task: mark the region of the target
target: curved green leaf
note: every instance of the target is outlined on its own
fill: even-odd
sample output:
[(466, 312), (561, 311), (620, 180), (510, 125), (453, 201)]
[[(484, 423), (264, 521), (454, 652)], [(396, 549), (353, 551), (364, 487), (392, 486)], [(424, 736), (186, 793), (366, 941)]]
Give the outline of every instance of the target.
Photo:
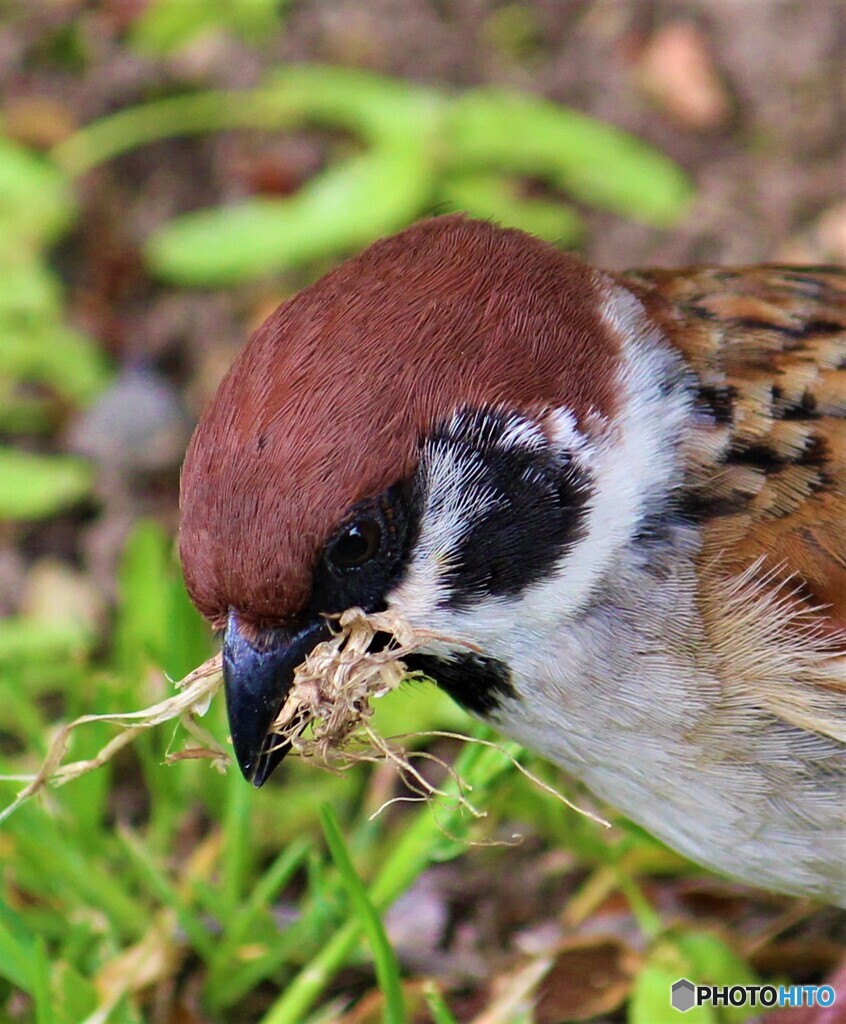
[(53, 660), (65, 659), (79, 654), (91, 646), (93, 639), (91, 632), (83, 622), (71, 618), (48, 622), (43, 619), (24, 616), (0, 618), (0, 665), (14, 661), (25, 661), (42, 663)]
[(138, 145), (168, 136), (242, 127), (276, 130), (313, 124), (352, 130), (369, 147), (367, 153), (325, 170), (289, 199), (252, 199), (228, 208), (198, 211), (173, 220), (149, 238), (145, 253), (153, 271), (175, 282), (199, 287), (229, 285), (344, 254), (413, 221), (442, 198), (451, 207), (520, 227), (563, 244), (573, 244), (581, 228), (577, 214), (565, 205), (516, 196), (508, 181), (515, 175), (541, 177), (580, 200), (655, 224), (672, 224), (692, 192), (684, 172), (650, 146), (620, 130), (538, 98), (482, 89), (454, 98), (405, 82), (347, 68), (304, 65), (285, 69), (260, 88), (245, 92), (209, 92), (170, 98), (123, 111), (86, 127), (54, 149), (53, 158), (74, 174)]
[(36, 249), (60, 236), (72, 221), (75, 214), (75, 204), (65, 176), (55, 164), (5, 137), (0, 134), (0, 253), (19, 254), (22, 249)]
[(90, 494), (93, 482), (93, 472), (91, 466), (83, 460), (68, 456), (37, 455), (3, 447), (0, 451), (0, 520), (33, 520), (48, 517), (73, 505)]
[(494, 220), (505, 226), (517, 228), (561, 245), (574, 245), (584, 234), (582, 219), (574, 209), (562, 203), (519, 196), (515, 182), (504, 176), (485, 172), (450, 176), (444, 182), (440, 190), (449, 208), (462, 211), (477, 217)]
[(3, 316), (4, 312), (0, 306), (0, 376), (46, 384), (56, 393), (74, 402), (83, 403), (94, 397), (105, 385), (109, 378), (110, 372), (105, 356), (90, 338), (60, 323), (50, 321), (22, 324), (14, 318)]
[(469, 91), (451, 105), (447, 114), (447, 128), (450, 146), (450, 163), (459, 170), (490, 169), (541, 177), (575, 197), (594, 205), (659, 225), (670, 225), (681, 213), (692, 194), (691, 184), (678, 166), (649, 145), (619, 129), (540, 98), (490, 90)]
[(192, 286), (214, 286), (231, 284), (279, 272), (362, 246), (407, 224), (426, 201), (432, 184), (416, 153), (377, 150), (332, 168), (317, 177), (291, 198), (282, 200), (257, 199), (226, 208), (201, 211), (176, 218), (149, 239), (145, 254), (154, 271), (167, 279)]
[(152, 0), (134, 23), (130, 37), (130, 44), (141, 52), (156, 55), (168, 55), (193, 42), (207, 33), (218, 31), (230, 31), (254, 43), (259, 43), (277, 31), (283, 0), (237, 0), (221, 3), (217, 0)]
[(367, 936), (373, 956), (375, 969), (385, 1002), (384, 1024), (403, 1024), (407, 1021), (398, 962), (386, 934), (381, 918), (355, 868), (345, 842), (340, 824), (330, 804), (322, 804), (319, 809), (321, 822), (328, 847), (346, 889), (350, 902), (362, 929)]
[(272, 130), (293, 129), (308, 123), (346, 129), (361, 135), (366, 142), (420, 145), (424, 160), (429, 158), (422, 146), (436, 123), (444, 102), (435, 92), (361, 70), (315, 65), (299, 65), (275, 74), (265, 86), (246, 91), (212, 90), (161, 99), (122, 110), (87, 125), (53, 148), (51, 155), (54, 161), (70, 174), (77, 175), (144, 144), (171, 137), (242, 128)]

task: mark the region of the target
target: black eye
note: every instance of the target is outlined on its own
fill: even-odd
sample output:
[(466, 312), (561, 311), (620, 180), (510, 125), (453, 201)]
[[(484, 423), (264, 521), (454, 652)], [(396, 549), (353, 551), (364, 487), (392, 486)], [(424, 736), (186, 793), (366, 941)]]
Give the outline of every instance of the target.
[(329, 554), (329, 559), (335, 567), (343, 570), (359, 568), (374, 557), (381, 547), (382, 532), (378, 523), (371, 519), (363, 519), (350, 524), (332, 545)]

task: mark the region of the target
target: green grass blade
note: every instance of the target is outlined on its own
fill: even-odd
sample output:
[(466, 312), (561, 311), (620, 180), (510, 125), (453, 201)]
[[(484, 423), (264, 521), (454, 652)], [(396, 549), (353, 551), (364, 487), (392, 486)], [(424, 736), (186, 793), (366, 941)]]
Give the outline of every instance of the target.
[(433, 1024), (457, 1024), (457, 1022), (439, 991), (431, 981), (426, 986), (424, 992), (427, 1005), (432, 1016)]
[(216, 1010), (230, 1005), (278, 968), (280, 960), (271, 956), (242, 965), (238, 955), (239, 947), (259, 934), (263, 921), (270, 923), (270, 907), (280, 890), (285, 887), (302, 864), (312, 845), (311, 840), (303, 839), (290, 845), (278, 855), (250, 892), (243, 905), (224, 925), (224, 933), (208, 965), (208, 976), (205, 995), (209, 1005)]
[[(439, 802), (437, 817), (428, 806), (423, 808), (404, 830), (398, 842), (382, 865), (369, 891), (369, 899), (378, 912), (386, 909), (419, 875), (429, 863), (456, 855), (463, 848), (453, 839), (467, 833), (468, 825), (466, 814), (458, 803)], [(293, 980), (262, 1020), (260, 1024), (300, 1024), (313, 1004), (320, 996), (335, 973), (355, 949), (360, 933), (360, 921), (351, 919), (342, 925)], [(468, 743), (456, 760), (454, 772), (478, 793), (482, 792), (504, 773), (514, 768), (502, 750)], [(502, 749), (515, 757), (523, 751), (518, 745), (502, 743)], [(456, 794), (457, 788), (454, 781), (443, 786), (447, 795)]]
[(215, 940), (192, 909), (156, 865), (151, 854), (142, 844), (136, 836), (126, 829), (120, 829), (118, 835), (121, 846), (129, 856), (140, 878), (148, 887), (162, 904), (171, 908), (194, 948), (204, 960), (210, 960), (214, 954)]
[(320, 808), (320, 819), (329, 849), (359, 920), (371, 946), (377, 978), (385, 1000), (385, 1024), (405, 1024), (406, 1017), (399, 966), (384, 929), (381, 919), (356, 871), (344, 841), (339, 822), (330, 805), (324, 803)]
[(56, 1009), (51, 998), (50, 983), (51, 966), (42, 940), (38, 939), (35, 943), (32, 970), (33, 985), (31, 993), (36, 1009), (36, 1024), (58, 1024)]
[[(93, 639), (90, 630), (82, 623), (69, 618), (61, 621), (50, 621), (31, 617), (11, 616), (0, 620), (0, 664), (12, 662), (34, 664), (76, 658), (91, 646)], [(20, 699), (22, 711), (29, 714), (33, 722), (37, 720), (37, 710), (27, 706), (28, 695), (12, 695), (11, 700)]]
[(0, 976), (8, 980), (12, 985), (29, 993), (34, 986), (33, 967), (34, 940), (28, 933), (25, 926), (18, 916), (0, 902)]
[(126, 885), (120, 875), (107, 865), (102, 855), (102, 845), (96, 851), (89, 842), (84, 848), (74, 843), (72, 837), (62, 830), (38, 808), (31, 804), (22, 808), (4, 827), (14, 839), (22, 886), (48, 898), (59, 896), (67, 907), (82, 906), (98, 908), (108, 916), (115, 931), (135, 936), (142, 934), (149, 921), (148, 911)]
[(220, 891), (221, 907), (226, 909), (226, 915), (234, 913), (241, 902), (250, 876), (253, 849), (250, 832), (250, 823), (253, 789), (245, 784), (238, 771), (227, 772), (226, 781), (226, 800), (222, 824), (224, 840), (224, 849), (221, 859), (221, 880)]
[[(311, 841), (304, 839), (292, 844), (279, 855), (261, 877), (247, 897), (241, 909), (236, 912), (226, 928), (224, 938), (225, 946), (230, 949), (244, 940), (258, 915), (268, 908), (278, 892), (285, 886), (302, 863), (311, 845)], [(223, 957), (217, 956), (214, 963), (220, 962)]]

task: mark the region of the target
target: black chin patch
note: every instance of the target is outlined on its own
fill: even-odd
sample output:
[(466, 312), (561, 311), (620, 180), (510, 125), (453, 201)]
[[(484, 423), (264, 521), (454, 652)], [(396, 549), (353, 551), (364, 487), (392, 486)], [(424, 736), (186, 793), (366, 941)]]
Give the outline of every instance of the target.
[(514, 597), (549, 575), (556, 563), (583, 534), (586, 507), (591, 493), (590, 480), (565, 453), (537, 435), (520, 437), (514, 426), (525, 421), (492, 410), (466, 414), (429, 439), (430, 452), (445, 447), (444, 455), (472, 469), (464, 474), (471, 492), (467, 505), (470, 519), (455, 548), (449, 552), (449, 567), (442, 578), (450, 590), (442, 606), (459, 609), (469, 608), (484, 597)]
[(405, 660), (410, 671), (420, 671), (433, 680), (458, 703), (474, 714), (485, 717), (496, 711), (506, 699), (517, 699), (518, 695), (511, 682), (511, 673), (507, 665), (499, 660), (471, 653), (461, 653), (450, 659), (443, 659), (432, 655), (416, 654), (409, 655)]

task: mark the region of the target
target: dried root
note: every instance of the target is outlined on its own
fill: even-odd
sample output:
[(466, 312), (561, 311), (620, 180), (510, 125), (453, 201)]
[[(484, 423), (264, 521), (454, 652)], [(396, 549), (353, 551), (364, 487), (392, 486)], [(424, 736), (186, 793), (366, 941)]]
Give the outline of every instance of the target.
[[(338, 771), (360, 762), (392, 762), (410, 795), (387, 800), (375, 813), (374, 817), (392, 803), (409, 800), (428, 800), (434, 797), (450, 798), (475, 818), (485, 816), (469, 800), (470, 787), (448, 764), (428, 751), (408, 750), (397, 744), (433, 737), (445, 737), (497, 748), (524, 776), (569, 807), (609, 828), (608, 821), (576, 806), (532, 773), (498, 744), (460, 734), (431, 731), (386, 739), (372, 728), (373, 701), (398, 687), (400, 682), (411, 677), (402, 659), (433, 640), (477, 650), (464, 642), (432, 632), (413, 629), (402, 618), (391, 612), (369, 615), (352, 608), (339, 617), (339, 630), (331, 639), (317, 646), (296, 671), (292, 688), (271, 730), (295, 753), (329, 770)], [(453, 783), (450, 794), (434, 783), (412, 762), (423, 760), (435, 762)], [(379, 651), (370, 651), (377, 634), (386, 634), (389, 642)]]
[[(497, 748), (527, 777), (568, 806), (607, 826), (602, 819), (575, 806), (556, 790), (542, 782), (499, 745), (451, 733), (429, 732), (394, 738), (393, 744), (379, 735), (371, 726), (374, 700), (397, 688), (404, 679), (411, 678), (403, 659), (422, 646), (437, 641), (458, 645), (455, 639), (412, 628), (403, 619), (389, 612), (367, 616), (361, 609), (351, 609), (339, 616), (337, 633), (316, 647), (295, 672), (293, 685), (271, 730), (281, 744), (290, 744), (293, 753), (329, 770), (340, 771), (360, 762), (392, 762), (410, 795), (387, 801), (376, 813), (397, 800), (449, 797), (476, 818), (485, 816), (469, 801), (470, 786), (446, 763), (427, 751), (407, 750), (396, 743), (441, 735)], [(32, 777), (16, 777), (28, 783), (9, 807), (0, 812), (0, 823), (24, 802), (50, 785), (59, 786), (102, 766), (144, 730), (178, 718), (197, 744), (166, 756), (167, 763), (188, 759), (207, 758), (223, 771), (231, 758), (197, 722), (222, 684), (221, 658), (218, 654), (177, 683), (177, 694), (139, 712), (83, 716), (62, 727), (55, 735), (40, 770)], [(73, 730), (92, 721), (109, 721), (124, 728), (95, 757), (62, 765)], [(413, 762), (434, 761), (452, 783), (449, 793), (431, 781)], [(377, 636), (386, 642), (372, 645)]]
[[(390, 612), (368, 615), (354, 607), (339, 616), (339, 629), (331, 639), (317, 645), (295, 672), (293, 685), (271, 730), (284, 743), (290, 743), (293, 750), (330, 768), (349, 759), (360, 760), (354, 753), (355, 742), (365, 736), (373, 740), (376, 736), (367, 725), (373, 713), (372, 701), (397, 688), (402, 680), (412, 677), (403, 661), (406, 656), (434, 639), (447, 639), (424, 631), (414, 630), (400, 617)], [(373, 642), (380, 633), (387, 641), (381, 650), (370, 651)], [(304, 736), (303, 729), (310, 724), (310, 735)]]
[[(188, 723), (194, 715), (204, 715), (214, 695), (222, 685), (221, 656), (217, 655), (204, 663), (176, 684), (180, 691), (175, 695), (140, 711), (118, 714), (84, 715), (61, 727), (54, 736), (47, 753), (37, 773), (30, 777), (14, 777), (28, 783), (17, 795), (12, 803), (0, 812), (0, 823), (23, 803), (50, 785), (59, 786), (101, 767), (145, 730), (175, 719)], [(73, 731), (83, 725), (97, 721), (106, 721), (120, 726), (124, 729), (101, 749), (95, 757), (62, 765)], [(225, 752), (219, 751), (214, 755), (226, 757)]]

